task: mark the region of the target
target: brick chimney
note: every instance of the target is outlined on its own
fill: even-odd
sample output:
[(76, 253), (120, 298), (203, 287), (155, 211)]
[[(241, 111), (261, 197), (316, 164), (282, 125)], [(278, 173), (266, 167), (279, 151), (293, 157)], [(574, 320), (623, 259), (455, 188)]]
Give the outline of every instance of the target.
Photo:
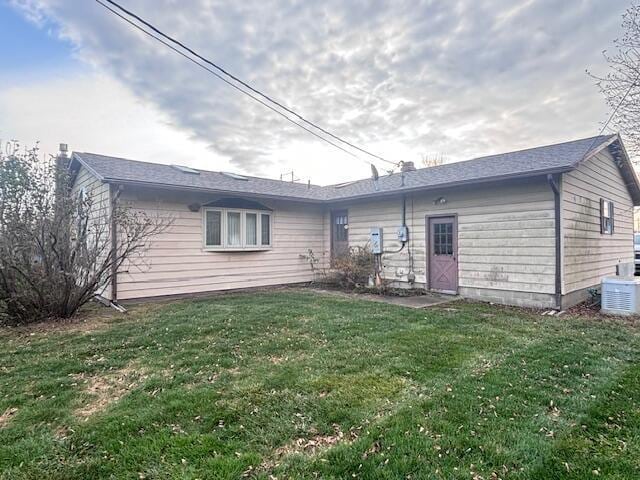
[(68, 148), (67, 144), (59, 143), (59, 151), (55, 158), (56, 172), (56, 192), (61, 192), (62, 186), (66, 184), (70, 181), (69, 170), (70, 159), (68, 156)]
[(403, 161), (401, 165), (401, 171), (403, 172), (407, 172), (416, 171), (416, 168), (413, 161)]

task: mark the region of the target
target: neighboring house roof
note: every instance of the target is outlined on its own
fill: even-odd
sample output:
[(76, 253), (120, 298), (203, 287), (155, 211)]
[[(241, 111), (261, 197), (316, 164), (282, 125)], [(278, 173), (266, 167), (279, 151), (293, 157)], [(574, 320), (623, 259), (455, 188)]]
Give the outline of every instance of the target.
[(444, 187), (566, 172), (576, 168), (578, 164), (605, 148), (609, 149), (621, 170), (635, 204), (640, 204), (640, 184), (618, 135), (605, 135), (501, 154), (482, 157), (465, 161), (384, 176), (375, 182), (370, 178), (338, 185), (324, 186), (310, 185), (253, 177), (244, 177), (221, 172), (199, 170), (195, 173), (189, 173), (173, 166), (136, 161), (88, 153), (74, 153), (72, 158), (82, 164), (101, 180), (110, 183), (119, 183), (205, 191), (282, 198), (315, 202), (326, 202)]

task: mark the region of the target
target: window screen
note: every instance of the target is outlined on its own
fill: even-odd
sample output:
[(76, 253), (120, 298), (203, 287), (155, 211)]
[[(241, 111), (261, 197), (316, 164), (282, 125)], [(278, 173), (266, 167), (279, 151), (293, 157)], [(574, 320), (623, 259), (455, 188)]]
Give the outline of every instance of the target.
[(245, 221), (246, 223), (246, 239), (245, 241), (246, 245), (253, 246), (257, 245), (257, 214), (253, 213), (246, 213)]
[(207, 210), (206, 213), (206, 242), (205, 242), (207, 246), (219, 246), (222, 244), (221, 225), (222, 216), (220, 211)]
[(270, 220), (270, 214), (261, 214), (261, 244), (266, 246), (271, 245)]
[(227, 245), (232, 246), (241, 246), (241, 212), (227, 212)]
[(613, 234), (614, 230), (614, 203), (608, 200), (602, 199), (600, 200), (601, 218), (601, 234)]
[(335, 227), (335, 239), (338, 241), (348, 241), (348, 229), (347, 231), (348, 217), (345, 215), (338, 215), (334, 217)]

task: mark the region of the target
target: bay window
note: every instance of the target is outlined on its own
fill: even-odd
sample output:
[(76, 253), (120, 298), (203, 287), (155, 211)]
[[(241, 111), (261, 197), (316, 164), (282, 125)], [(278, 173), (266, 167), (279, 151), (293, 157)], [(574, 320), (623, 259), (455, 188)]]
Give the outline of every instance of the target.
[(271, 212), (253, 211), (241, 209), (213, 208), (205, 207), (204, 212), (204, 248), (208, 250), (259, 250), (271, 248)]

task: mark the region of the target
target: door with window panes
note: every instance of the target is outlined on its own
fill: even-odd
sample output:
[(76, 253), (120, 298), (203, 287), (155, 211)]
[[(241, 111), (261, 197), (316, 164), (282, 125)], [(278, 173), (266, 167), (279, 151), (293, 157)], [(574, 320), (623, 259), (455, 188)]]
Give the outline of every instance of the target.
[(428, 219), (428, 246), (429, 250), (428, 263), (429, 289), (449, 293), (457, 293), (458, 287), (457, 237), (457, 223), (455, 215), (448, 217), (433, 217)]
[(335, 210), (331, 212), (331, 258), (332, 260), (348, 253), (348, 210)]

